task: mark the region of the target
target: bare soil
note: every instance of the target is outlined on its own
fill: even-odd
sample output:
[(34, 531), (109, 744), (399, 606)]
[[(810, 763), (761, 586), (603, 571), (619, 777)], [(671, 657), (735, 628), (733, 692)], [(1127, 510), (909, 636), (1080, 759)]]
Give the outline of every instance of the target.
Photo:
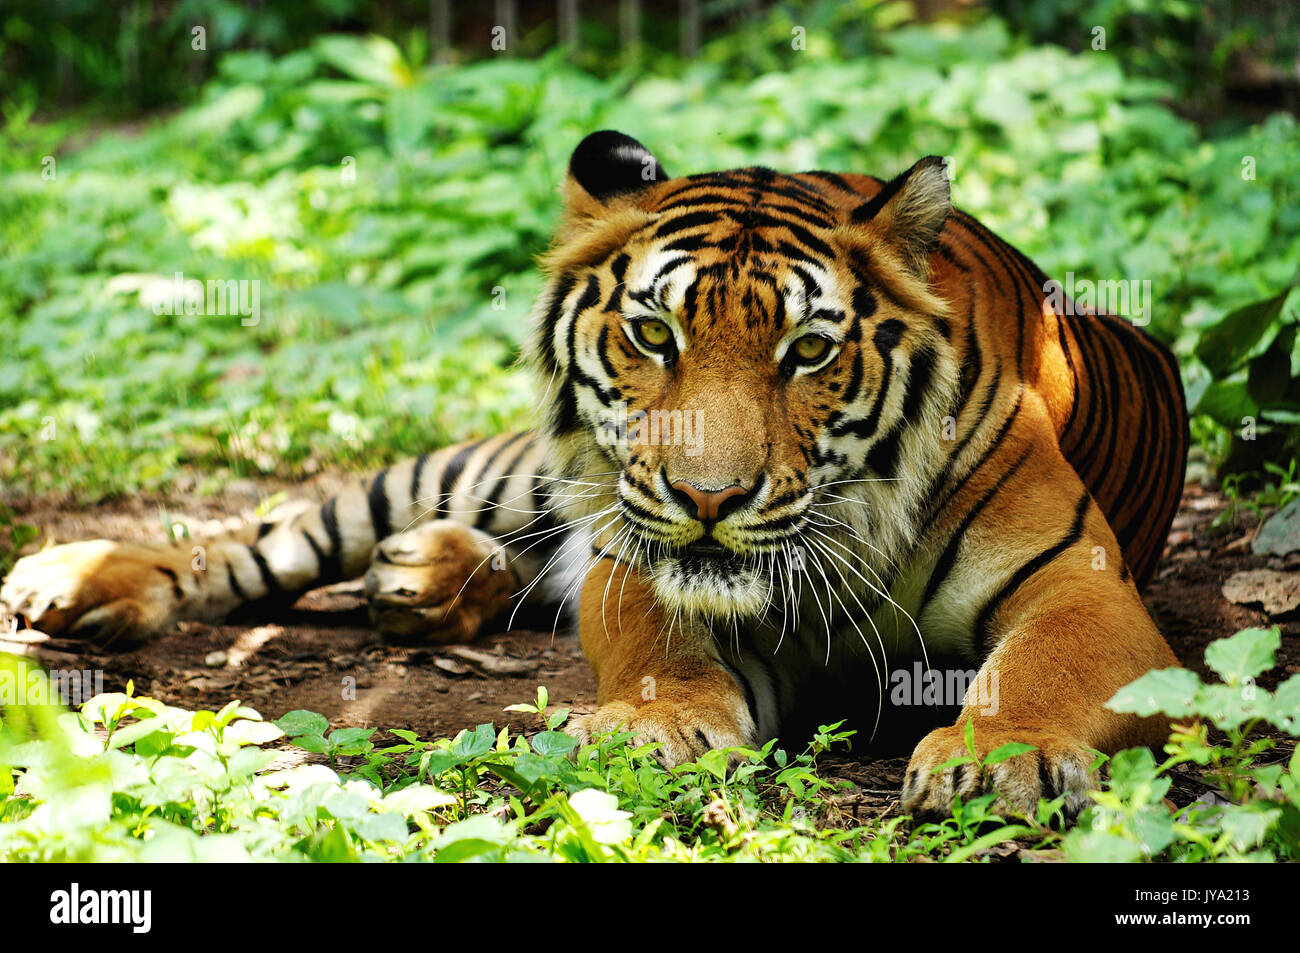
[[(456, 647), (408, 647), (385, 644), (369, 626), (358, 582), (310, 593), (272, 619), (219, 625), (188, 623), (142, 648), (118, 653), (90, 650), (85, 644), (64, 639), (23, 646), (0, 634), (0, 649), (27, 651), (53, 668), (102, 669), (105, 690), (121, 690), (131, 678), (137, 692), (186, 708), (217, 708), (235, 697), (273, 719), (292, 709), (310, 709), (328, 717), (332, 725), (411, 729), (424, 737), (449, 735), (486, 721), (531, 731), (536, 721), (501, 710), (507, 705), (533, 699), (537, 685), (547, 686), (553, 704), (584, 712), (594, 708), (595, 683), (574, 635), (521, 629), (484, 637), (467, 650)], [(1284, 635), (1277, 668), (1259, 681), (1267, 688), (1300, 669), (1300, 622), (1295, 616), (1271, 619), (1259, 608), (1233, 604), (1222, 595), (1223, 583), (1236, 571), (1255, 568), (1298, 569), (1300, 560), (1256, 557), (1249, 548), (1256, 520), (1246, 512), (1224, 530), (1212, 531), (1212, 523), (1227, 505), (1221, 494), (1189, 483), (1160, 568), (1144, 599), (1181, 662), (1204, 675), (1203, 654), (1208, 643), (1246, 627), (1280, 624)], [(19, 516), (59, 542), (81, 538), (158, 539), (160, 508), (202, 520), (250, 513), (258, 498), (279, 487), (236, 485), (220, 498), (136, 499), (75, 511), (49, 500), (17, 505)], [(906, 759), (849, 755), (825, 759), (823, 768), (853, 785), (839, 804), (850, 821), (895, 811)], [(1190, 770), (1178, 778), (1171, 799), (1184, 804), (1208, 790)], [(325, 495), (341, 478), (327, 474), (313, 481), (312, 495)], [(1273, 759), (1289, 758), (1290, 742), (1284, 741)]]

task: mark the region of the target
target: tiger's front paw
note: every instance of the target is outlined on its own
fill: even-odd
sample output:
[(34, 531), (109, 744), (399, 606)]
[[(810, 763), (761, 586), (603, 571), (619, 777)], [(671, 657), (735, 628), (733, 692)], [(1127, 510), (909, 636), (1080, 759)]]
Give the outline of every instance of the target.
[(496, 542), (484, 533), (448, 520), (436, 520), (385, 538), (374, 547), (371, 565), (364, 580), (371, 621), (385, 637), (398, 642), (421, 641), (437, 644), (473, 642), (485, 624), (509, 607), (512, 594), (520, 588), (517, 575), (507, 566)]
[(108, 643), (121, 639), (121, 644), (157, 635), (172, 621), (185, 599), (191, 573), (188, 553), (174, 548), (98, 540), (89, 540), (54, 546), (18, 560), (0, 587), (0, 604), (35, 628), (54, 636), (82, 637)]
[(948, 761), (969, 755), (964, 736), (964, 723), (934, 730), (917, 745), (909, 761), (902, 794), (903, 811), (919, 817), (949, 816), (955, 796), (966, 800), (992, 789), (1000, 796), (994, 807), (1032, 815), (1040, 797), (1052, 799), (1065, 795), (1064, 811), (1072, 817), (1088, 804), (1086, 792), (1096, 786), (1090, 768), (1096, 756), (1090, 748), (1045, 732), (998, 729), (981, 731), (977, 723), (974, 749), (981, 763), (991, 752), (1012, 741), (1034, 745), (1037, 750), (1018, 755), (983, 768), (969, 762), (942, 768)]
[(669, 768), (694, 760), (711, 749), (753, 746), (757, 744), (757, 730), (742, 700), (738, 707), (733, 703), (699, 699), (686, 702), (650, 701), (638, 706), (622, 701), (608, 702), (592, 714), (571, 719), (565, 730), (583, 743), (590, 743), (593, 737), (618, 731), (634, 732), (633, 745), (656, 743), (660, 746), (655, 756)]

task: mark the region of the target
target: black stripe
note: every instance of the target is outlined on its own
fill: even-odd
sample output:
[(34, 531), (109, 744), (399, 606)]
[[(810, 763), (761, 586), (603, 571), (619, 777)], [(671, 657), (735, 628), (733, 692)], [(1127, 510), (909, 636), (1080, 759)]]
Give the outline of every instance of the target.
[(301, 534), (306, 540), (315, 555), (318, 567), (317, 574), (318, 580), (323, 580), (328, 558), (320, 546), (311, 535), (305, 529), (301, 529)]
[(386, 481), (388, 472), (387, 468), (378, 473), (371, 483), (368, 494), (368, 505), (376, 543), (392, 534), (390, 511), (390, 503), (386, 490)]
[[(497, 504), (505, 487), (514, 473), (516, 465), (531, 448), (531, 440), (524, 440), (524, 446), (511, 459), (506, 465), (501, 476), (495, 479), (492, 487), (474, 521), (474, 527), (487, 530), (494, 516)], [(480, 474), (486, 479), (493, 464), (507, 448), (530, 436), (528, 432), (521, 432), (503, 443), (492, 453), (479, 470)]]
[(801, 173), (802, 175), (814, 177), (830, 183), (843, 191), (856, 194), (856, 190), (840, 175), (832, 172), (818, 170)]
[(172, 593), (177, 600), (182, 600), (184, 597), (184, 593), (179, 583), (177, 574), (172, 570), (166, 567), (160, 566), (155, 566), (157, 570), (171, 580)]
[(1086, 490), (1081, 496), (1077, 505), (1074, 520), (1069, 530), (1062, 539), (1021, 566), (987, 603), (977, 617), (973, 629), (976, 656), (981, 659), (985, 656), (990, 634), (989, 629), (992, 617), (1001, 604), (1029, 578), (1080, 539), (1085, 518), (1091, 499)]
[(696, 211), (672, 218), (658, 226), (653, 234), (652, 238), (662, 238), (698, 226), (716, 224), (719, 218), (719, 213), (714, 211)]
[(918, 618), (947, 578), (955, 562), (956, 556), (966, 532), (975, 519), (993, 497), (1021, 466), (1030, 453), (1030, 449), (1026, 449), (969, 510), (952, 535), (932, 570), (917, 613)]
[(426, 453), (419, 456), (416, 460), (413, 469), (410, 490), (410, 497), (413, 507), (417, 506), (421, 503), (421, 498), (419, 494), (419, 488), (423, 471), (431, 454)]
[(241, 602), (248, 602), (247, 596), (239, 582), (233, 568), (233, 563), (227, 556), (227, 575), (229, 584), (231, 589)]
[(471, 455), (487, 441), (485, 439), (462, 446), (447, 463), (440, 476), (438, 498), (434, 509), (439, 512), (449, 502), (456, 483), (462, 474)]
[(332, 497), (320, 507), (320, 517), (330, 542), (331, 550), (328, 565), (321, 571), (330, 578), (341, 578), (343, 574), (342, 568), (343, 548), (343, 543), (336, 513), (337, 497)]
[(560, 319), (564, 302), (575, 286), (577, 281), (576, 276), (568, 274), (561, 277), (555, 286), (550, 298), (547, 309), (539, 328), (541, 338), (537, 349), (546, 370), (554, 371), (556, 366), (553, 341), (555, 329)]
[(262, 554), (251, 546), (245, 546), (248, 552), (258, 568), (268, 595), (282, 593), (283, 590)]

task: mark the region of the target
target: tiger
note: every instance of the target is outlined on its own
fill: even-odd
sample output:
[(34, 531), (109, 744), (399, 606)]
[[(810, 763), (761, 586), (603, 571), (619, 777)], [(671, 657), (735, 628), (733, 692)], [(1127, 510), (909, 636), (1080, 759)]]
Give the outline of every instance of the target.
[[(320, 505), (304, 503), (207, 540), (145, 544), (90, 540), (54, 546), (18, 560), (0, 592), (6, 607), (45, 632), (107, 641), (148, 639), (181, 621), (260, 611), (322, 585), (362, 577), (372, 622), (386, 638), (435, 644), (468, 642), (526, 604), (567, 611), (598, 684), (594, 708), (565, 726), (582, 743), (622, 730), (675, 766), (717, 749), (750, 750), (809, 718), (816, 724), (852, 711), (869, 743), (888, 725), (904, 726), (902, 808), (914, 816), (944, 815), (956, 801), (993, 791), (999, 809), (1027, 811), (1048, 797), (1077, 813), (1095, 781), (1096, 754), (1164, 741), (1169, 720), (1114, 712), (1105, 704), (1119, 688), (1149, 671), (1179, 664), (1143, 603), (1180, 497), (1188, 448), (1188, 417), (1178, 367), (1168, 348), (1126, 319), (1073, 305), (1028, 258), (952, 204), (947, 162), (930, 155), (891, 179), (821, 171), (785, 174), (761, 166), (672, 177), (637, 139), (608, 129), (586, 136), (569, 157), (555, 239), (539, 261), (544, 278), (524, 352), (538, 379), (537, 426), (439, 449), (355, 481)], [(935, 690), (945, 661), (976, 673), (965, 688), (918, 713), (898, 687), (911, 671)], [(971, 763), (1013, 741), (1032, 746), (981, 767)]]

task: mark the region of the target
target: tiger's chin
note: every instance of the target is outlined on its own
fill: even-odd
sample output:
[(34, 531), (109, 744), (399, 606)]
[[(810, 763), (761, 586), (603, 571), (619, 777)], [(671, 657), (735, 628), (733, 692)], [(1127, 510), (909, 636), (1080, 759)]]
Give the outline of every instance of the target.
[(703, 617), (757, 617), (770, 600), (770, 581), (755, 564), (738, 558), (701, 558), (689, 555), (661, 557), (650, 569), (650, 579), (657, 598), (664, 607)]

